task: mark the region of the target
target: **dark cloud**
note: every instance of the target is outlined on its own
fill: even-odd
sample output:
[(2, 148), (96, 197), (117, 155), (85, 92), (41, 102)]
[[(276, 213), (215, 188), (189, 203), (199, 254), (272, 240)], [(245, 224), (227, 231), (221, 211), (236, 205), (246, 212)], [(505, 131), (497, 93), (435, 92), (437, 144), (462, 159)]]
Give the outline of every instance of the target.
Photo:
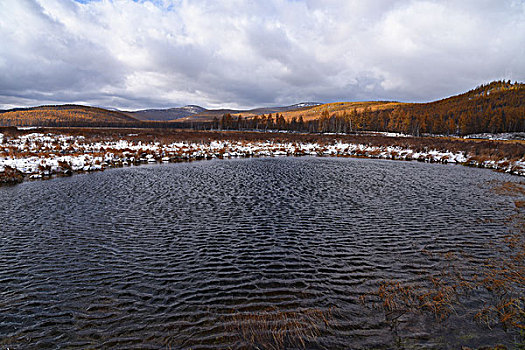
[(290, 104), (302, 101), (372, 100), (427, 101), (454, 94), (494, 79), (525, 80), (525, 5), (524, 1), (424, 1), (274, 0), (258, 2), (235, 0), (216, 1), (208, 0), (140, 0), (65, 1), (61, 0), (2, 0), (0, 7), (0, 107), (36, 105), (47, 103), (81, 103), (131, 109), (196, 104), (208, 107), (249, 107), (261, 105)]

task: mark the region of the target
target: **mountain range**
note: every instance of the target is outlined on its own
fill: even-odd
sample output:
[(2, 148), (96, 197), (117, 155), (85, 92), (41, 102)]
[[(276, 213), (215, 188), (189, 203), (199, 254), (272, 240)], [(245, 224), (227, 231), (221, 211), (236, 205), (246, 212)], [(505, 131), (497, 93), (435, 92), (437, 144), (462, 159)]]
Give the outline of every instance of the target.
[(174, 121), (183, 118), (187, 118), (184, 120), (208, 120), (211, 118), (216, 117), (220, 118), (224, 114), (240, 114), (259, 115), (273, 113), (280, 113), (310, 107), (321, 105), (321, 103), (311, 102), (304, 102), (293, 105), (280, 107), (263, 107), (246, 110), (224, 109), (209, 110), (199, 106), (193, 105), (188, 105), (183, 107), (179, 107), (164, 109), (148, 109), (130, 112), (122, 112), (137, 119), (147, 121)]
[(48, 126), (73, 127), (77, 126), (136, 127), (156, 127), (251, 130), (251, 129), (264, 130), (273, 129), (318, 132), (336, 132), (379, 131), (398, 132), (416, 135), (425, 134), (459, 134), (463, 135), (487, 132), (493, 133), (504, 132), (525, 132), (525, 84), (507, 81), (494, 81), (458, 95), (426, 103), (410, 103), (390, 101), (338, 102), (324, 104), (312, 102), (305, 102), (287, 106), (265, 107), (244, 110), (226, 109), (208, 109), (193, 105), (164, 109), (148, 109), (137, 111), (117, 111), (97, 107), (74, 105), (43, 106), (0, 111), (0, 126)]

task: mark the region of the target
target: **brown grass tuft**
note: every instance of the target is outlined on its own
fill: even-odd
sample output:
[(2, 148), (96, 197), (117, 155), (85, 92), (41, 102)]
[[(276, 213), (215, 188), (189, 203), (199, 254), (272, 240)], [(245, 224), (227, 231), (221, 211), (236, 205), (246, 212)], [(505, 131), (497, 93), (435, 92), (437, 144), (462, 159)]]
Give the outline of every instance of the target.
[(307, 348), (309, 344), (313, 344), (322, 333), (324, 328), (333, 323), (331, 311), (324, 311), (317, 309), (306, 309), (298, 311), (283, 311), (276, 308), (268, 308), (268, 309), (256, 312), (238, 312), (224, 318), (224, 322), (228, 332), (232, 333), (244, 347), (255, 349), (274, 349), (297, 348), (303, 349)]

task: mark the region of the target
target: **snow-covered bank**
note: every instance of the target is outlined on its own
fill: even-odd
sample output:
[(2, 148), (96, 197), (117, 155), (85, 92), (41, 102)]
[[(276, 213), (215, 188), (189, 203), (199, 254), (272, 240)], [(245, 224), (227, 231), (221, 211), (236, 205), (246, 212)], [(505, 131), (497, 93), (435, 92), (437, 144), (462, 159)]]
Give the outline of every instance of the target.
[(499, 170), (518, 175), (525, 176), (525, 159), (510, 161), (506, 159), (495, 160), (491, 159), (482, 160), (461, 152), (452, 152), (432, 150), (421, 152), (396, 146), (373, 146), (361, 144), (347, 143), (339, 141), (329, 145), (312, 142), (238, 141), (182, 142), (169, 143), (133, 141), (120, 139), (89, 142), (82, 136), (76, 136), (56, 134), (31, 133), (11, 138), (0, 133), (0, 182), (18, 182), (24, 179), (34, 179), (56, 175), (70, 175), (77, 172), (96, 171), (111, 167), (125, 166), (142, 163), (169, 162), (217, 158), (276, 156), (300, 156), (304, 155), (350, 157), (362, 157), (446, 163), (456, 163)]
[(525, 140), (525, 133), (523, 132), (515, 132), (513, 133), (499, 133), (493, 134), (489, 133), (473, 134), (465, 136), (462, 138), (469, 139), (477, 139), (498, 140)]

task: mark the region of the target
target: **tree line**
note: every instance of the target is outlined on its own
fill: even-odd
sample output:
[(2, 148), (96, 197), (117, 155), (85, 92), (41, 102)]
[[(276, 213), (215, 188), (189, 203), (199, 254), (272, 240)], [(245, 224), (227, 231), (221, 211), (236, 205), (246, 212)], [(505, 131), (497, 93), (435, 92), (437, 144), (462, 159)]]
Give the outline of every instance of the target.
[(221, 130), (255, 130), (260, 131), (277, 130), (300, 131), (306, 131), (305, 127), (309, 123), (305, 123), (301, 115), (299, 118), (294, 117), (287, 121), (282, 114), (276, 113), (275, 116), (271, 114), (265, 115), (266, 114), (249, 117), (244, 117), (241, 115), (233, 116), (229, 113), (225, 113), (221, 118), (214, 117), (212, 124), (212, 129)]

